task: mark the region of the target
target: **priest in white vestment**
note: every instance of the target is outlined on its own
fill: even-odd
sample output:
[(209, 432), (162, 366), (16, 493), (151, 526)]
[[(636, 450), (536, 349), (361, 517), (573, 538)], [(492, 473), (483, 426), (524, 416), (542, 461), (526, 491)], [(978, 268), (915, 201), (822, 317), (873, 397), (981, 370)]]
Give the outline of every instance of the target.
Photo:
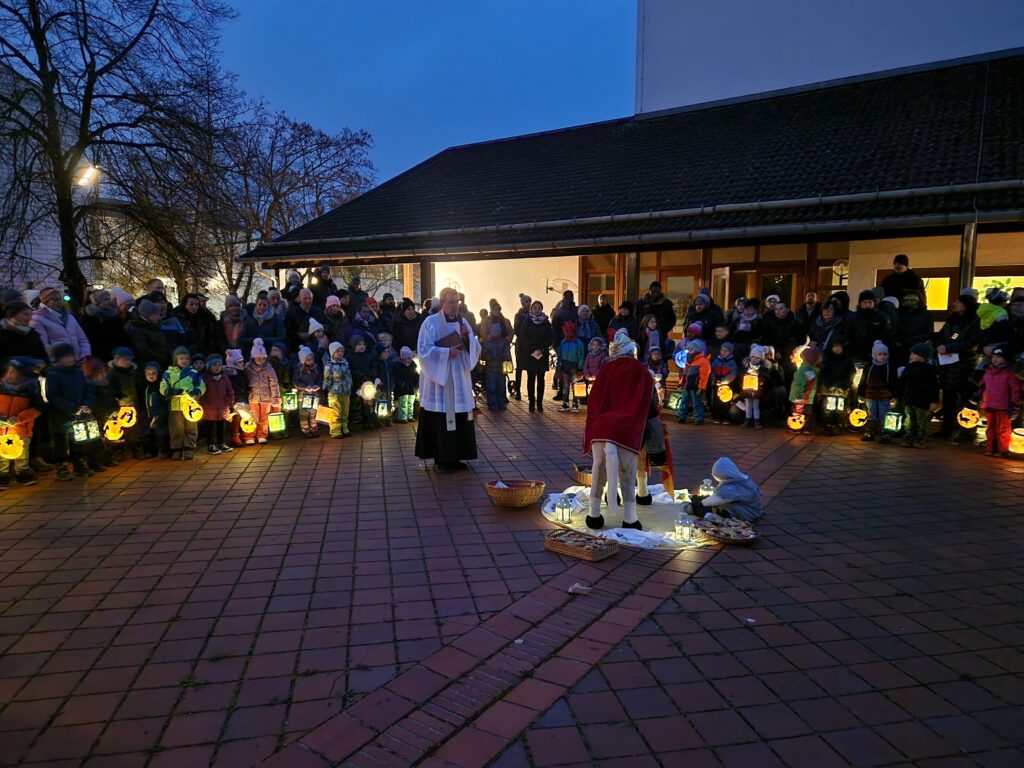
[(459, 294), (451, 288), (444, 288), (440, 295), (440, 311), (426, 318), (420, 328), (417, 347), (420, 367), (420, 394), (421, 410), (416, 442), (416, 455), (423, 459), (434, 459), (436, 472), (451, 473), (468, 467), (461, 461), (477, 457), (473, 415), (475, 401), (470, 374), (480, 358), (481, 346), (470, 324), (459, 312)]

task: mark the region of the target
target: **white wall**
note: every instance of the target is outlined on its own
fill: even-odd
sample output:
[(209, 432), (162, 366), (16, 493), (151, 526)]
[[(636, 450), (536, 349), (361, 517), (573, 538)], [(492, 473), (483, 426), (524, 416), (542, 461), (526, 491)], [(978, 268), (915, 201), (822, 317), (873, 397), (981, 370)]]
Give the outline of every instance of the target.
[[(561, 297), (561, 286), (566, 280), (579, 300), (578, 280), (579, 256), (442, 263), (435, 264), (435, 292), (450, 286), (465, 294), (467, 305), (477, 316), (481, 308), (486, 308), (491, 297), (497, 299), (505, 316), (511, 320), (520, 305), (519, 294), (524, 293), (543, 303), (548, 314)], [(545, 285), (554, 283), (560, 287), (557, 291), (545, 292)]]
[(876, 274), (878, 270), (891, 269), (894, 256), (902, 252), (908, 256), (911, 268), (930, 267), (956, 267), (959, 262), (960, 236), (955, 236), (855, 241), (849, 242), (849, 260), (850, 266), (849, 291), (852, 296), (877, 285)]

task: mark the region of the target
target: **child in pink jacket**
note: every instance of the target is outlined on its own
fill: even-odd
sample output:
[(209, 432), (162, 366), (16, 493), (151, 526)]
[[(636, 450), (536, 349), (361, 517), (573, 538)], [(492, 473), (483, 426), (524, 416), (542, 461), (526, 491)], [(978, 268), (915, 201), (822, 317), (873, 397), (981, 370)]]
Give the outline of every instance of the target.
[(1005, 352), (1001, 347), (992, 351), (990, 365), (985, 371), (980, 387), (981, 401), (986, 413), (987, 424), (985, 456), (998, 456), (1007, 454), (1012, 433), (1012, 423), (1019, 413), (1021, 402), (1021, 382), (1009, 367)]

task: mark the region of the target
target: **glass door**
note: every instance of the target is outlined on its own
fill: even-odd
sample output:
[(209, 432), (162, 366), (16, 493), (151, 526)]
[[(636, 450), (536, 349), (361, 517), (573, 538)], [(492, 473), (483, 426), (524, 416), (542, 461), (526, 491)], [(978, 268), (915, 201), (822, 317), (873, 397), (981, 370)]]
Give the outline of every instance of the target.
[(676, 268), (676, 269), (661, 270), (660, 277), (663, 293), (673, 304), (676, 315), (676, 324), (669, 337), (676, 339), (681, 339), (685, 328), (685, 318), (688, 310), (696, 293), (699, 277), (699, 268)]

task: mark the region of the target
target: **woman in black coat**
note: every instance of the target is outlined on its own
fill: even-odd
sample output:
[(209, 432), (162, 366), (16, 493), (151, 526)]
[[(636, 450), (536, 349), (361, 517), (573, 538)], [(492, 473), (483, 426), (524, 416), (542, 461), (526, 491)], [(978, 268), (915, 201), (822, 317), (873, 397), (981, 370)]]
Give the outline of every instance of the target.
[(209, 314), (202, 312), (202, 305), (199, 296), (195, 294), (187, 294), (182, 304), (174, 311), (185, 329), (184, 344), (192, 354), (200, 353), (205, 355), (221, 351), (224, 346), (219, 339), (217, 323)]
[(940, 357), (939, 372), (943, 398), (942, 407), (943, 426), (938, 436), (948, 438), (958, 431), (957, 416), (965, 399), (975, 387), (971, 382), (971, 375), (975, 367), (978, 347), (982, 336), (977, 310), (977, 299), (968, 293), (960, 296), (954, 304), (952, 312), (943, 326), (935, 336), (935, 347), (939, 355), (957, 355), (958, 361), (943, 365)]
[(92, 293), (79, 318), (79, 323), (90, 343), (92, 355), (106, 362), (112, 361), (113, 349), (130, 346), (130, 341), (126, 328), (126, 321), (120, 314), (114, 304), (110, 291), (100, 290)]
[(554, 340), (554, 335), (551, 323), (544, 312), (542, 302), (536, 301), (531, 304), (530, 313), (520, 324), (517, 342), (517, 354), (521, 353), (522, 367), (527, 373), (529, 410), (543, 412), (544, 374), (549, 370), (549, 353)]
[(415, 304), (409, 302), (404, 304), (401, 311), (395, 314), (392, 329), (392, 344), (396, 352), (400, 352), (403, 346), (412, 350), (416, 350), (420, 328), (423, 322), (423, 316), (417, 313)]
[(4, 305), (4, 317), (0, 322), (0, 361), (6, 361), (14, 357), (30, 357), (48, 363), (47, 351), (37, 331), (28, 325), (34, 314), (28, 304), (17, 300)]

